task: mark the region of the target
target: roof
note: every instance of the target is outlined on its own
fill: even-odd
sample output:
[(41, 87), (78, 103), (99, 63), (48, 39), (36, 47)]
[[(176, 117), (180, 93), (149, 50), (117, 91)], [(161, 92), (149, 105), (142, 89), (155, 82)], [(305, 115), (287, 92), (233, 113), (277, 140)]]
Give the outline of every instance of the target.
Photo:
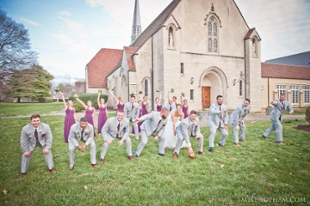
[(107, 86), (106, 78), (109, 73), (114, 69), (117, 63), (121, 60), (122, 56), (122, 50), (116, 49), (114, 49), (102, 48), (90, 61), (87, 65), (87, 69), (88, 87), (91, 88), (106, 88)]
[(273, 59), (265, 61), (266, 63), (275, 64), (291, 65), (307, 67), (310, 67), (310, 51), (306, 52), (305, 52), (292, 55), (278, 58)]
[(173, 0), (158, 16), (140, 35), (134, 42), (131, 46), (140, 48), (150, 37), (158, 31), (170, 16), (172, 12), (176, 7), (181, 0)]
[(273, 78), (292, 79), (297, 79), (310, 80), (310, 68), (308, 67), (293, 66), (289, 65), (273, 64), (265, 63), (261, 63), (261, 77), (264, 78)]

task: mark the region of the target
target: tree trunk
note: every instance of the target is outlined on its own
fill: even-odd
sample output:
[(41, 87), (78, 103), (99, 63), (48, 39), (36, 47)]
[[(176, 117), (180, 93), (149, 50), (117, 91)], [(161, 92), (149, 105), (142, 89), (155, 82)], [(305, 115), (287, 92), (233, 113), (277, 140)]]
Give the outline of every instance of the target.
[(17, 102), (20, 103), (21, 101), (21, 97), (17, 97)]

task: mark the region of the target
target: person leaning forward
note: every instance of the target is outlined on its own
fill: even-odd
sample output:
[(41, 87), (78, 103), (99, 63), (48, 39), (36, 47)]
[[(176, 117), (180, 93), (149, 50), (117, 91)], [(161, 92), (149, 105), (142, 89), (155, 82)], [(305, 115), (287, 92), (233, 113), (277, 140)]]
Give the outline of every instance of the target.
[[(82, 117), (79, 122), (72, 125), (70, 129), (69, 140), (68, 138), (69, 145), (69, 149), (68, 153), (70, 164), (68, 169), (71, 171), (74, 169), (74, 153), (76, 148), (81, 152), (85, 151), (86, 147), (90, 147), (90, 159), (92, 167), (95, 168), (97, 167), (96, 162), (96, 145), (94, 139), (94, 129), (93, 125), (89, 124), (88, 123), (87, 118), (83, 117)], [(79, 144), (80, 141), (84, 143), (81, 147)]]
[(53, 139), (51, 130), (49, 126), (45, 123), (41, 123), (39, 114), (35, 114), (30, 117), (31, 122), (22, 128), (20, 142), (22, 153), (23, 151), (21, 166), (21, 172), (18, 178), (22, 178), (23, 176), (27, 174), (28, 169), (32, 153), (37, 146), (41, 149), (45, 159), (47, 165), (49, 170), (52, 174), (56, 173), (54, 166), (52, 152), (51, 150), (52, 146), (52, 139)]

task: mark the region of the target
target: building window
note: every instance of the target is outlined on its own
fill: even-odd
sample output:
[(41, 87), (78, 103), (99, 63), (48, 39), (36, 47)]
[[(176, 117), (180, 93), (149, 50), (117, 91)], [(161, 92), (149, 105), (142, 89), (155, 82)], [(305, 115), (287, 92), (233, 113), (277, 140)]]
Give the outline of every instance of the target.
[(208, 52), (212, 52), (217, 53), (218, 51), (218, 24), (214, 16), (215, 15), (212, 15), (209, 20), (208, 25)]
[(240, 79), (239, 84), (239, 96), (240, 96), (244, 95), (241, 93), (243, 93), (243, 89), (242, 86), (243, 88), (242, 82)]
[(277, 85), (278, 96), (278, 100), (280, 98), (280, 94), (282, 94), (286, 95), (286, 85)]
[(194, 90), (192, 89), (190, 89), (190, 100), (194, 100)]
[(148, 96), (148, 80), (146, 79), (144, 83), (144, 92), (145, 96)]
[(290, 87), (292, 94), (292, 103), (295, 104), (299, 103), (298, 98), (299, 100), (299, 89), (298, 91), (299, 87), (300, 86), (290, 86)]
[(303, 87), (304, 97), (304, 103), (310, 103), (310, 86), (303, 86), (302, 89)]
[(171, 27), (169, 27), (168, 42), (170, 48), (173, 48), (174, 46), (174, 41), (173, 28)]
[(182, 63), (181, 62), (180, 69), (181, 74), (184, 74), (184, 63)]

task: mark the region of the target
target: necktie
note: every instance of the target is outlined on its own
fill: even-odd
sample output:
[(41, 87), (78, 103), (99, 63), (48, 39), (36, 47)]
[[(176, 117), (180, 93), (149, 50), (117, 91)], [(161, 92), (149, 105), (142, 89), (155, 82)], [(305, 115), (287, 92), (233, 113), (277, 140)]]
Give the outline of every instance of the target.
[(36, 127), (35, 130), (34, 135), (37, 140), (38, 140), (38, 133)]
[(119, 132), (120, 128), (120, 123), (118, 123), (117, 129)]
[(221, 111), (221, 106), (219, 106), (219, 110)]
[(132, 111), (134, 107), (133, 103), (132, 102)]
[(172, 105), (170, 105), (170, 112), (172, 109)]

